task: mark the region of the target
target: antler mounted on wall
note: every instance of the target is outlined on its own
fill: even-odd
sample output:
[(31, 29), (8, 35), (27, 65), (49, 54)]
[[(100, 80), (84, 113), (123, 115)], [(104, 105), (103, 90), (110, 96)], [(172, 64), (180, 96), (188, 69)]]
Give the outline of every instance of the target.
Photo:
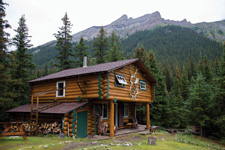
[[(131, 66), (129, 67), (130, 69), (130, 76), (131, 74), (130, 83), (131, 83), (130, 88), (130, 95), (132, 99), (136, 100), (136, 98), (139, 93), (139, 88), (138, 84), (139, 82), (139, 78), (136, 77), (137, 73), (138, 75), (138, 70), (140, 69), (133, 67), (135, 66)], [(132, 74), (133, 69), (135, 69), (135, 70), (134, 74)]]

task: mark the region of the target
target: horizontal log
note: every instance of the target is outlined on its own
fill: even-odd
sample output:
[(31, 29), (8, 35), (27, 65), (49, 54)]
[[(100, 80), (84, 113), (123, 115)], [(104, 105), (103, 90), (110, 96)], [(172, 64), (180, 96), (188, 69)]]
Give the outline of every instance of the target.
[(4, 133), (1, 133), (0, 136), (24, 136), (25, 134), (25, 132), (8, 132)]
[[(119, 94), (114, 93), (110, 93), (109, 96), (112, 97), (116, 98), (119, 97), (130, 98), (130, 94), (123, 94), (117, 93)], [(150, 101), (151, 97), (149, 96), (148, 96), (137, 95), (136, 99), (149, 99)], [(107, 94), (102, 95), (105, 97), (107, 97)]]
[[(117, 97), (115, 98), (119, 101), (133, 102), (141, 102), (148, 103), (151, 101), (149, 100), (139, 100), (141, 99), (134, 100), (131, 98), (121, 97)], [(110, 98), (105, 98), (108, 100), (114, 100), (115, 97), (108, 97)]]

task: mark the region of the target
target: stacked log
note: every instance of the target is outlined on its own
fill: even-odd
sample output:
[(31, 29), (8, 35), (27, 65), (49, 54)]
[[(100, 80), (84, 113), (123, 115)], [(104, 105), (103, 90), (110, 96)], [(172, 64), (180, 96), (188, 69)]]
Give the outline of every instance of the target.
[(48, 123), (41, 124), (39, 127), (38, 132), (45, 135), (50, 133), (55, 134), (59, 134), (61, 130), (61, 124), (54, 122), (55, 123), (46, 124)]
[[(38, 128), (38, 133), (43, 134), (45, 135), (50, 133), (53, 134), (59, 134), (61, 130), (61, 124), (56, 122), (52, 123), (45, 123), (37, 126)], [(27, 123), (23, 123), (21, 127), (22, 127), (23, 131), (27, 134), (25, 135), (33, 135), (34, 133), (30, 131), (35, 131), (36, 129), (36, 127), (35, 126), (31, 126), (31, 125)], [(18, 132), (19, 130), (17, 126), (11, 126), (10, 129), (11, 132)]]
[(63, 132), (66, 134), (64, 135), (68, 135), (68, 131), (69, 119), (69, 113), (66, 113), (64, 116), (64, 120), (63, 118), (64, 121), (64, 123)]

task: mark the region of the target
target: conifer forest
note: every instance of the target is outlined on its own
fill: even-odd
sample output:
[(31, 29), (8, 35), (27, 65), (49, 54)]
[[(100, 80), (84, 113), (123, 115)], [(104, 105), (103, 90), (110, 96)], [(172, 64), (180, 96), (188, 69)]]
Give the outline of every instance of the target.
[[(0, 83), (0, 121), (8, 121), (9, 117), (5, 111), (11, 108), (28, 103), (30, 98), (29, 85), (27, 81), (69, 68), (82, 67), (84, 56), (88, 56), (88, 66), (109, 62), (135, 58), (140, 58), (145, 65), (156, 80), (154, 103), (150, 104), (150, 119), (151, 125), (160, 126), (166, 128), (174, 128), (183, 129), (190, 125), (198, 126), (202, 128), (202, 136), (213, 137), (221, 139), (225, 138), (225, 43), (214, 41), (189, 28), (178, 26), (164, 26), (155, 28), (151, 30), (139, 31), (124, 38), (119, 38), (114, 30), (108, 38), (102, 26), (97, 36), (92, 41), (87, 41), (81, 37), (77, 43), (72, 42), (72, 26), (69, 17), (70, 14), (65, 13), (61, 20), (63, 24), (53, 35), (56, 40), (43, 46), (32, 48), (32, 35), (29, 35), (29, 28), (26, 23), (26, 16), (22, 15), (18, 22), (18, 27), (14, 30), (16, 34), (12, 38), (5, 30), (12, 27), (5, 18), (6, 14), (5, 11), (7, 4), (0, 0)], [(137, 110), (137, 115), (139, 123), (145, 123), (146, 118), (141, 117), (146, 113), (145, 106), (139, 106)], [(17, 50), (11, 51), (7, 48), (13, 44)], [(37, 54), (33, 53), (39, 49), (42, 49)]]

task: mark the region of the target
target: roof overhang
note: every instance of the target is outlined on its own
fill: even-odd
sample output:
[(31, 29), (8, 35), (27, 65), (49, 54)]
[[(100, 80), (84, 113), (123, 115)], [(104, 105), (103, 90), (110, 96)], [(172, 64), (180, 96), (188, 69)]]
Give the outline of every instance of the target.
[[(68, 103), (60, 103), (60, 104), (44, 110), (39, 112), (39, 113), (56, 114), (64, 114), (72, 111), (73, 110), (83, 106), (84, 105), (88, 103), (89, 102), (72, 102)], [(20, 106), (6, 111), (6, 112), (15, 113), (20, 113), (18, 112), (26, 113), (30, 113), (31, 111), (31, 104), (27, 104)], [(40, 103), (39, 106), (39, 108), (46, 106), (51, 103)], [(33, 106), (33, 108), (36, 108), (36, 103), (34, 103)]]

